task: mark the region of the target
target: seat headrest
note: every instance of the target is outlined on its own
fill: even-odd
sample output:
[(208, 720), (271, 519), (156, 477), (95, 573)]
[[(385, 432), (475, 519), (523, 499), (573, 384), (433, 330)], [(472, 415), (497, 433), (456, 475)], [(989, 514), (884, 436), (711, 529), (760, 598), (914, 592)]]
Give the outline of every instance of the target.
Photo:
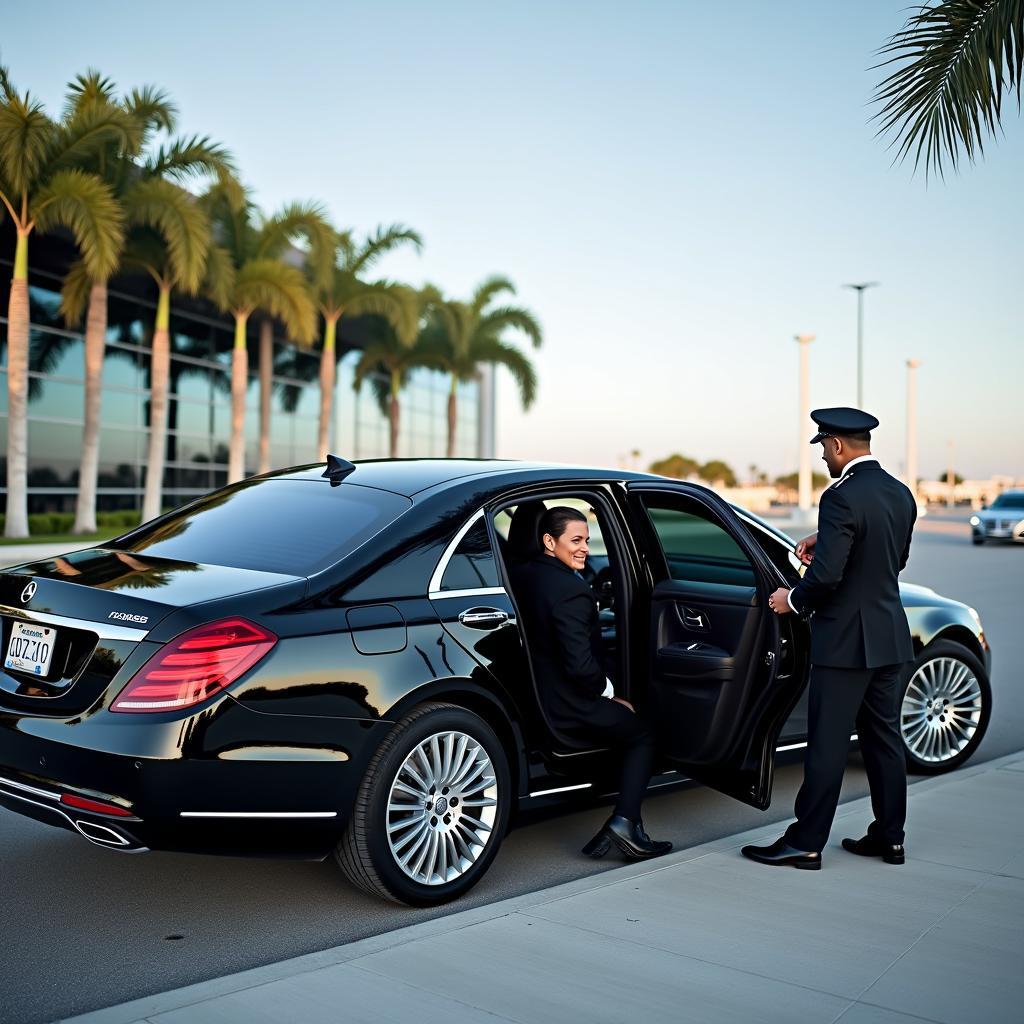
[(508, 537), (509, 555), (513, 561), (527, 561), (543, 552), (539, 534), (540, 521), (546, 511), (545, 503), (539, 499), (525, 502), (517, 506), (510, 523)]

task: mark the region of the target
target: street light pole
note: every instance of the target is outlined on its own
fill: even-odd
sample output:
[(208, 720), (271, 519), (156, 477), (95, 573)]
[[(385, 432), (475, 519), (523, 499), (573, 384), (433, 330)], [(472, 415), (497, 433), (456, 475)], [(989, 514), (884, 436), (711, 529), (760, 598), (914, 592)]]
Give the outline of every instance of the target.
[(907, 369), (907, 405), (906, 452), (906, 482), (916, 499), (918, 482), (917, 474), (917, 368), (923, 364), (920, 360), (908, 359), (906, 363)]
[(848, 284), (843, 286), (857, 291), (857, 409), (863, 409), (863, 293), (868, 288), (878, 286), (880, 282), (868, 282), (857, 284)]
[(816, 336), (812, 334), (803, 334), (794, 336), (800, 347), (800, 420), (798, 496), (798, 508), (805, 513), (810, 511), (812, 483), (810, 458), (811, 450), (806, 437), (807, 425), (810, 418), (809, 375), (809, 345)]

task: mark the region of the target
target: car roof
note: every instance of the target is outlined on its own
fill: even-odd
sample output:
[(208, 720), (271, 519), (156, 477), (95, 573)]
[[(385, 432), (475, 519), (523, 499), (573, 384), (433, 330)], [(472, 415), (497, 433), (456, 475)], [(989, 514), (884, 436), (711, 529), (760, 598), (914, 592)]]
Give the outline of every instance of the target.
[[(345, 481), (400, 494), (411, 498), (421, 493), (447, 484), (490, 475), (521, 473), (528, 477), (539, 473), (564, 474), (568, 480), (584, 472), (603, 479), (636, 479), (648, 476), (628, 471), (524, 461), (488, 459), (378, 459), (353, 461), (354, 469), (344, 477)], [(272, 472), (265, 475), (265, 479), (321, 479), (325, 471), (325, 462)]]

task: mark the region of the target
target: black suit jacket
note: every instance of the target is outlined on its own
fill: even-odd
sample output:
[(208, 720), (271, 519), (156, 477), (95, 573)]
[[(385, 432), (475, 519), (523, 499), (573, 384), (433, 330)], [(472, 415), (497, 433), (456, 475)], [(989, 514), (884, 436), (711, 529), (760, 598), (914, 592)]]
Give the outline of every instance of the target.
[(848, 668), (873, 668), (912, 660), (913, 648), (908, 621), (899, 595), (898, 576), (907, 563), (917, 504), (909, 489), (872, 460), (853, 467), (821, 495), (817, 541), (810, 566), (789, 597), (794, 608), (803, 617), (811, 616), (811, 661), (816, 665)]
[(510, 574), (541, 699), (546, 713), (556, 728), (569, 729), (584, 723), (587, 714), (601, 697), (606, 685), (597, 602), (589, 586), (570, 568), (553, 556), (542, 554), (511, 568)]

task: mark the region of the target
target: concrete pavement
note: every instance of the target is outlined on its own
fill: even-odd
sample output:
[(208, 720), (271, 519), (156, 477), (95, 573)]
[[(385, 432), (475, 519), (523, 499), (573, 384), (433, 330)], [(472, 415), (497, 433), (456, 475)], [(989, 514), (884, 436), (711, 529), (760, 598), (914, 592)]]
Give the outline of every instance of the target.
[(760, 866), (740, 857), (741, 844), (774, 840), (781, 828), (770, 825), (668, 856), (412, 926), (349, 944), (73, 1018), (75, 1024), (260, 1024), (264, 1022), (477, 1022), (673, 1022), (836, 1022), (855, 1024), (1018, 1022), (1024, 992), (1024, 751), (914, 785), (910, 790), (907, 865), (899, 867), (849, 855), (838, 847), (843, 835), (859, 836), (871, 815), (866, 798), (842, 805), (820, 873)]

